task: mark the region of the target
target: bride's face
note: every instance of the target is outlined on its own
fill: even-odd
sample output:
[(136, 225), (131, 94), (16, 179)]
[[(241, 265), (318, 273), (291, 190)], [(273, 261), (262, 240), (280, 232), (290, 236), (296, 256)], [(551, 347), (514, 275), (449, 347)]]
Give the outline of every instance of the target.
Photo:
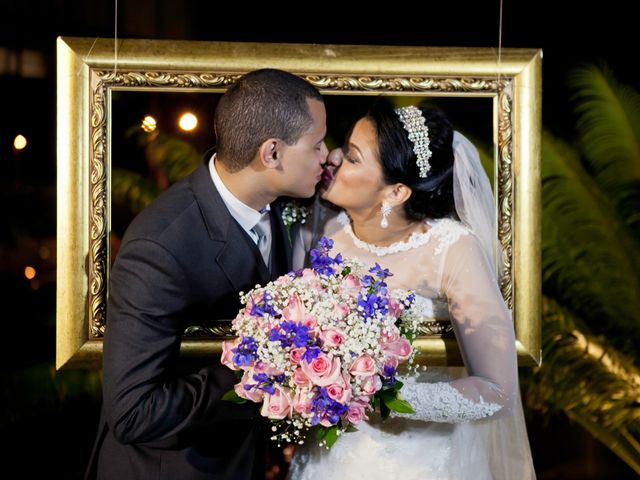
[(334, 177), (325, 188), (322, 197), (332, 203), (347, 210), (363, 210), (377, 208), (383, 199), (387, 185), (383, 181), (382, 169), (379, 159), (376, 129), (368, 119), (363, 118), (356, 123), (346, 144), (342, 149), (332, 151), (330, 155), (343, 155), (342, 165), (336, 170)]

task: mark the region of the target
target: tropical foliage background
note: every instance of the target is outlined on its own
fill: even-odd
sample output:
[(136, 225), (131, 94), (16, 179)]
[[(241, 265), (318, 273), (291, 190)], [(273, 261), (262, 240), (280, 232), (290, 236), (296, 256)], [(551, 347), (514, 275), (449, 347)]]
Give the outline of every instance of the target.
[[(619, 84), (605, 66), (586, 65), (573, 71), (568, 80), (575, 111), (575, 136), (560, 139), (544, 129), (542, 147), (542, 193), (543, 363), (539, 368), (521, 370), (521, 382), (529, 417), (551, 421), (562, 415), (607, 446), (634, 471), (640, 475), (640, 97), (633, 88)], [(52, 351), (27, 368), (3, 372), (0, 394), (0, 429), (17, 441), (16, 451), (24, 452), (24, 461), (33, 461), (30, 447), (47, 448), (37, 440), (54, 438), (71, 445), (79, 445), (81, 451), (68, 452), (67, 459), (51, 469), (66, 478), (77, 478), (88, 456), (98, 418), (100, 399), (100, 372), (54, 372)], [(201, 153), (188, 143), (160, 131), (150, 134), (142, 133), (137, 126), (129, 132), (144, 150), (149, 175), (125, 169), (113, 169), (112, 202), (114, 207), (131, 215), (139, 211), (167, 186), (183, 176), (198, 164)], [(49, 315), (45, 329), (52, 330), (55, 319)], [(490, 159), (489, 146), (485, 146), (483, 156)], [(57, 433), (46, 432), (41, 429), (54, 429)]]

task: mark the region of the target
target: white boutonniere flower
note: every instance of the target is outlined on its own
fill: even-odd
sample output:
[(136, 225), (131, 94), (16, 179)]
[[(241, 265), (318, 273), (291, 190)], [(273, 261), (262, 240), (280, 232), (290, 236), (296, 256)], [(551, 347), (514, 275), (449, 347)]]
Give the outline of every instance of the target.
[(310, 208), (305, 206), (301, 204), (295, 200), (289, 200), (284, 206), (282, 210), (282, 217), (283, 223), (289, 233), (294, 224), (297, 223), (304, 224), (306, 221), (306, 219), (310, 213)]

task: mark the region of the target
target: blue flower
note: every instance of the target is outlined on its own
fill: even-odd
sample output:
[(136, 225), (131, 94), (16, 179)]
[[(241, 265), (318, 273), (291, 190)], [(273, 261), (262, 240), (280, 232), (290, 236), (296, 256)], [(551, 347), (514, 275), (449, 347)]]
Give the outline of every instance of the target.
[(249, 366), (254, 361), (258, 359), (257, 352), (258, 347), (253, 337), (245, 337), (243, 336), (239, 345), (231, 350), (234, 354), (232, 358), (233, 363), (239, 366)]
[(415, 299), (415, 294), (413, 293), (411, 293), (406, 297), (405, 302), (406, 306), (408, 307), (412, 305), (414, 303)]
[(256, 304), (253, 298), (251, 299), (252, 305), (251, 311), (251, 315), (258, 316), (263, 316), (266, 314), (276, 317), (278, 313), (270, 303), (272, 297), (269, 292), (265, 291), (262, 298)]
[(348, 407), (330, 398), (325, 388), (319, 388), (316, 395), (312, 401), (311, 411), (313, 412), (313, 416), (311, 420), (312, 425), (317, 425), (322, 420), (327, 420), (332, 425), (336, 425), (342, 416), (347, 413)]
[(388, 277), (394, 275), (387, 269), (382, 269), (382, 267), (376, 262), (374, 267), (372, 267), (369, 271), (370, 273), (374, 273), (377, 277), (383, 280)]
[(394, 385), (397, 381), (395, 374), (396, 376), (396, 368), (391, 365), (385, 365), (383, 369), (384, 373), (383, 374), (383, 384), (388, 385)]
[(292, 321), (285, 321), (280, 324), (279, 327), (272, 328), (269, 334), (269, 341), (280, 341), (281, 346), (284, 348), (294, 345), (296, 347), (302, 347), (307, 345), (311, 339), (309, 332), (309, 327), (300, 323), (296, 323)]
[(344, 262), (340, 253), (334, 258), (330, 257), (328, 253), (333, 246), (333, 240), (323, 236), (317, 243), (317, 247), (310, 251), (310, 262), (313, 269), (320, 274), (329, 276), (335, 274), (335, 270), (331, 265), (340, 265)]
[[(257, 389), (265, 391), (265, 392), (273, 395), (275, 392), (275, 388), (273, 385), (274, 380), (270, 379), (266, 373), (260, 373), (258, 374), (254, 374), (253, 379), (258, 383), (252, 384), (246, 384), (242, 387), (247, 391), (257, 388)], [(276, 381), (278, 381), (278, 377), (283, 377), (280, 381), (281, 384), (284, 379), (284, 374), (275, 378)]]
[(306, 350), (302, 356), (302, 359), (306, 361), (308, 363), (310, 363), (321, 354), (321, 349), (317, 346), (311, 346), (306, 349)]

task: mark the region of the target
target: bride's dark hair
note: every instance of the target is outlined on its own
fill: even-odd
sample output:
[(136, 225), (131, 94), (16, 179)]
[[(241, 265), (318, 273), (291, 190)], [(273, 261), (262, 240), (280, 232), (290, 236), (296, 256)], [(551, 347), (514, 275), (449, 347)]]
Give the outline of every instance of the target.
[(377, 132), (378, 148), (384, 180), (387, 184), (402, 183), (409, 187), (413, 193), (404, 204), (405, 214), (408, 220), (419, 221), (429, 218), (456, 217), (453, 190), (453, 129), (449, 121), (442, 111), (432, 108), (420, 108), (428, 126), (429, 145), (432, 155), (429, 160), (430, 168), (427, 178), (420, 178), (412, 143), (409, 139), (402, 123), (390, 103), (380, 99), (371, 108), (365, 117), (373, 123)]

